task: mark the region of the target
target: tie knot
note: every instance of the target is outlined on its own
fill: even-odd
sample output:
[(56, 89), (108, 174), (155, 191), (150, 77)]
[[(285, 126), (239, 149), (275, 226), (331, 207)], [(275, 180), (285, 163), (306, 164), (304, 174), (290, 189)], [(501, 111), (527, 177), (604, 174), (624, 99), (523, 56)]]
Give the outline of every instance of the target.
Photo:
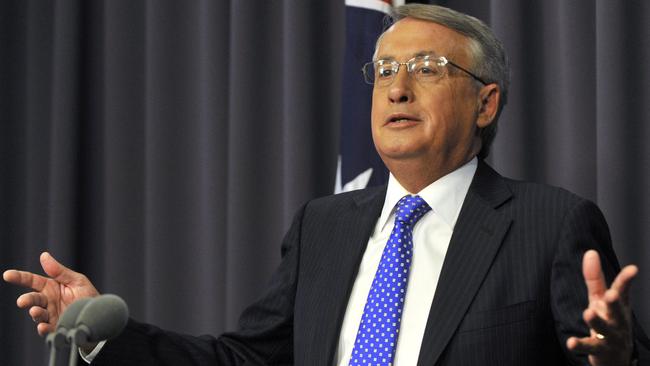
[(406, 195), (396, 204), (396, 220), (413, 227), (419, 219), (432, 208), (419, 196)]

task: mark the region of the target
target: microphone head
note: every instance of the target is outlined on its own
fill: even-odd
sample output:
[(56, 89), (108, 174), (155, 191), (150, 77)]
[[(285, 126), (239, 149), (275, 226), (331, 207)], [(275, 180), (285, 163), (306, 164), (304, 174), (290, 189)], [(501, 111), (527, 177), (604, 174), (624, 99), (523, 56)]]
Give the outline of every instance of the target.
[(57, 323), (55, 330), (46, 336), (46, 342), (53, 345), (57, 348), (65, 347), (68, 344), (67, 335), (70, 330), (74, 327), (78, 316), (85, 306), (89, 303), (92, 298), (83, 298), (77, 300), (68, 306), (64, 312), (60, 317)]
[(83, 298), (77, 300), (68, 306), (64, 313), (61, 316), (58, 321), (56, 326), (56, 330), (62, 329), (66, 332), (74, 327), (78, 316), (83, 309), (93, 298)]
[(118, 296), (110, 294), (106, 294), (93, 298), (82, 310), (76, 320), (75, 328), (84, 329), (87, 334), (86, 341), (90, 343), (109, 339), (119, 335), (126, 325), (128, 318), (128, 308), (125, 302)]

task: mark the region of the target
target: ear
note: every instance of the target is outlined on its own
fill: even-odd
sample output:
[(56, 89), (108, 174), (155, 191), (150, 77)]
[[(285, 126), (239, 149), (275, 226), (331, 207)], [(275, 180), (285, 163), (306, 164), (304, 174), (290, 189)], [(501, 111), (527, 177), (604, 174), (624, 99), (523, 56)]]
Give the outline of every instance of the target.
[(498, 85), (494, 83), (483, 86), (479, 92), (479, 106), (478, 115), (476, 123), (478, 128), (483, 128), (491, 124), (497, 114), (500, 98), (500, 89)]

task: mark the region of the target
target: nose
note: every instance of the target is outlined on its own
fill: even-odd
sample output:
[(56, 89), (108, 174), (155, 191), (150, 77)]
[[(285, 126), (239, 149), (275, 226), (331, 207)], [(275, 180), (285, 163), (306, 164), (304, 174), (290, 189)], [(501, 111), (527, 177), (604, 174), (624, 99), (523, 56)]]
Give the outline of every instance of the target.
[(406, 69), (406, 67), (401, 67), (392, 83), (389, 88), (388, 97), (391, 103), (407, 103), (412, 102), (414, 95), (411, 86), (412, 79)]

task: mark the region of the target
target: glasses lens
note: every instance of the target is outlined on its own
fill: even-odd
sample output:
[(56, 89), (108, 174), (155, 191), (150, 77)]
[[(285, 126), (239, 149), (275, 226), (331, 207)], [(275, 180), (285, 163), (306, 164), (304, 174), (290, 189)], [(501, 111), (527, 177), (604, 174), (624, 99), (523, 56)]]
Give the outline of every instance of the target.
[(378, 60), (380, 61), (370, 62), (365, 64), (362, 69), (364, 76), (365, 81), (369, 84), (374, 84), (376, 83), (382, 85), (389, 84), (393, 79), (396, 72), (395, 69), (399, 67), (399, 65), (395, 65), (391, 62), (383, 60)]
[(446, 69), (443, 64), (441, 64), (437, 58), (430, 58), (429, 56), (415, 57), (409, 64), (409, 68), (413, 76), (418, 80), (423, 82), (427, 82), (436, 81), (444, 76), (444, 73)]
[(374, 64), (373, 62), (369, 62), (365, 64), (364, 64), (362, 68), (362, 72), (364, 76), (364, 80), (366, 83), (371, 85), (374, 84), (374, 77), (375, 69)]
[(375, 66), (375, 82), (382, 83), (389, 82), (393, 80), (393, 76), (395, 76), (395, 72), (393, 70), (393, 65), (389, 63), (380, 63), (378, 62)]
[(399, 64), (395, 62), (391, 62), (383, 60), (379, 60), (374, 63), (374, 82), (381, 85), (390, 84), (392, 81), (399, 68)]

